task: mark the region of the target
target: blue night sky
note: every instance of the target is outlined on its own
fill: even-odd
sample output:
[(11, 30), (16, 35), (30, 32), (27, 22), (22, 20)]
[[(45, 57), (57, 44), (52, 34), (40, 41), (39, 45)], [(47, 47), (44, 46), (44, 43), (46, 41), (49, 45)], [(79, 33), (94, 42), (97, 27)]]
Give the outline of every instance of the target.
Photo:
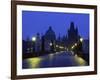
[(66, 35), (68, 30), (70, 26), (70, 23), (73, 22), (74, 22), (75, 28), (77, 27), (78, 29), (78, 33), (79, 31), (80, 36), (86, 39), (88, 39), (89, 35), (89, 14), (75, 13), (67, 13), (51, 12), (43, 12), (27, 11), (22, 11), (22, 35), (23, 39), (26, 39), (28, 37), (32, 38), (32, 36), (36, 36), (37, 33), (39, 33), (43, 35), (48, 30), (49, 26), (52, 26), (52, 28), (55, 32), (57, 38), (58, 37), (60, 33), (60, 36)]

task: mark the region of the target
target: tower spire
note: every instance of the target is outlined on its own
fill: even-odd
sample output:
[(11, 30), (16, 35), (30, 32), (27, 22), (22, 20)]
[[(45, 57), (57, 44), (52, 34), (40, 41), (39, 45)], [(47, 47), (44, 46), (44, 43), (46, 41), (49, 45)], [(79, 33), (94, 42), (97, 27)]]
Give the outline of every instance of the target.
[(70, 29), (74, 30), (75, 29), (74, 26), (74, 22), (71, 22), (70, 27)]

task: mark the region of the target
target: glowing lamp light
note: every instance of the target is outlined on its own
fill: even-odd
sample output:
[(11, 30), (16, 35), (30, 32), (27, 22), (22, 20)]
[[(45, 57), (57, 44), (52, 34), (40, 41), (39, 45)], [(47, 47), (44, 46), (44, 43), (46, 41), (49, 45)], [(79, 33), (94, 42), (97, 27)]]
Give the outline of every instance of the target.
[(42, 60), (42, 58), (31, 58), (27, 59), (27, 60), (30, 65), (28, 66), (31, 68), (35, 68), (39, 67), (39, 64)]
[(84, 41), (83, 40), (83, 38), (80, 38), (80, 42)]
[(57, 44), (56, 47), (59, 47)]
[(75, 47), (72, 46), (71, 48), (73, 49)]
[(71, 48), (73, 49), (75, 47), (74, 44)]
[(32, 37), (32, 41), (36, 42), (34, 41), (36, 41), (36, 37)]
[(63, 49), (65, 47), (60, 46), (60, 49)]
[(52, 46), (52, 43), (50, 43), (50, 46)]
[(75, 46), (77, 46), (77, 43), (75, 43)]

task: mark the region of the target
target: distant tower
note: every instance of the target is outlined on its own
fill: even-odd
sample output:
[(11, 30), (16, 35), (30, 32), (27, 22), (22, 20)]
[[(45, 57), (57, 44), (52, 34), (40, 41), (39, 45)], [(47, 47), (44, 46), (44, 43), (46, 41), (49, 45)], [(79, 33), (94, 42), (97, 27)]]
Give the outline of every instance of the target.
[(61, 41), (60, 32), (57, 40), (60, 42)]
[(70, 27), (70, 29), (68, 29), (68, 42), (69, 46), (73, 45), (76, 41), (77, 43), (79, 36), (77, 27), (76, 30), (73, 22), (71, 22)]
[[(47, 31), (46, 30), (45, 37), (45, 50), (47, 51), (51, 51), (51, 48), (53, 52), (54, 50), (56, 37), (55, 33), (52, 28), (51, 25)], [(51, 46), (51, 44), (52, 44), (52, 45)]]
[(50, 26), (48, 30), (46, 31), (45, 36), (46, 41), (47, 40), (52, 40), (50, 41), (55, 40), (56, 40), (56, 36), (54, 31), (53, 30), (51, 26)]
[(76, 31), (74, 27), (74, 23), (72, 22), (71, 21), (70, 28), (68, 31), (68, 39), (72, 40), (76, 38)]
[(37, 33), (35, 45), (35, 52), (37, 52), (41, 51), (41, 42), (40, 35), (41, 34)]
[(45, 40), (43, 35), (41, 38), (41, 52), (44, 52), (45, 50)]

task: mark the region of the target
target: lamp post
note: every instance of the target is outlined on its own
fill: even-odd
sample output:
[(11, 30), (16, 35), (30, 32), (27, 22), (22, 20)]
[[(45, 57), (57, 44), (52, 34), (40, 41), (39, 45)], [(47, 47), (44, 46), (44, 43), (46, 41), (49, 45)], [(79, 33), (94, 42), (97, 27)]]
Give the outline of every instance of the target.
[(81, 38), (79, 39), (78, 50), (78, 54), (77, 52), (78, 56), (82, 56), (83, 54), (82, 55), (83, 51), (82, 48), (83, 38)]
[(80, 38), (77, 43), (74, 44), (71, 48), (74, 52), (76, 54), (81, 55), (82, 51), (82, 48), (83, 38)]
[(33, 36), (32, 39), (32, 41), (33, 45), (32, 43), (33, 49), (33, 51), (35, 51), (35, 47), (36, 37)]
[(83, 42), (83, 38), (80, 38), (80, 42)]

